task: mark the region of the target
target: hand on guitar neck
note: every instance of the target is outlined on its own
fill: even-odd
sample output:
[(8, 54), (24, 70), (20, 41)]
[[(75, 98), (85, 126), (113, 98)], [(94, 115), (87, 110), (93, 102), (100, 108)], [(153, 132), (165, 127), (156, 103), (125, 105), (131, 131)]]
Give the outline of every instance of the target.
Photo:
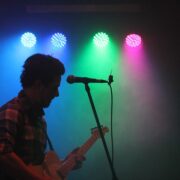
[(67, 157), (66, 157), (64, 161), (68, 160), (66, 161), (72, 161), (72, 162), (74, 166), (73, 165), (72, 170), (75, 170), (81, 168), (82, 166), (83, 161), (86, 160), (85, 156), (80, 154), (78, 154), (78, 152), (80, 149), (80, 147), (75, 148)]
[[(75, 149), (67, 156), (63, 162), (63, 163), (60, 169), (62, 175), (66, 177), (70, 170), (74, 170), (80, 168), (82, 166), (82, 162), (86, 159), (84, 155), (86, 154), (86, 153), (90, 148), (96, 141), (100, 136), (97, 128), (93, 128), (91, 133), (92, 133), (91, 137), (80, 147)], [(107, 127), (102, 127), (102, 133), (104, 134), (109, 131)], [(63, 175), (62, 173), (63, 171)]]
[[(61, 172), (61, 176), (62, 174), (65, 178), (66, 177), (70, 170), (75, 170), (81, 168), (82, 166), (83, 161), (86, 159), (84, 156), (78, 153), (80, 149), (79, 147), (77, 148), (76, 148), (66, 157), (62, 163), (60, 170)], [(63, 175), (62, 173), (63, 171)]]

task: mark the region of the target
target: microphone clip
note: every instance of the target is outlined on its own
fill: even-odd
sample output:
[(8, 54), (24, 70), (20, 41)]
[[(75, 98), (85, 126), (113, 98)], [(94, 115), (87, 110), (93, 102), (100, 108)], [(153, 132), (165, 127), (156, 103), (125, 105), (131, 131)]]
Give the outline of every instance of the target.
[(109, 86), (114, 80), (113, 79), (113, 76), (111, 75), (109, 75), (108, 82)]

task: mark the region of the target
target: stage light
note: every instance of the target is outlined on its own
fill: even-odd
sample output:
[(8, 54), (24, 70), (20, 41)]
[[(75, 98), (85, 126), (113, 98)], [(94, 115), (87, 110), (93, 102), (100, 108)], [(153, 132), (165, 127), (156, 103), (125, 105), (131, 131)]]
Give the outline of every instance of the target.
[(67, 40), (65, 36), (66, 35), (64, 35), (61, 33), (56, 33), (54, 34), (53, 34), (51, 38), (51, 42), (54, 47), (59, 48), (64, 47), (66, 44)]
[(36, 37), (33, 33), (29, 32), (24, 33), (21, 37), (21, 42), (24, 46), (29, 48), (33, 47), (36, 43)]
[(140, 36), (137, 34), (131, 34), (127, 35), (125, 40), (127, 45), (131, 47), (136, 47), (140, 45), (142, 41)]
[(93, 39), (93, 41), (97, 47), (103, 48), (104, 47), (108, 44), (109, 40), (109, 38), (107, 34), (103, 32), (100, 32), (96, 33)]

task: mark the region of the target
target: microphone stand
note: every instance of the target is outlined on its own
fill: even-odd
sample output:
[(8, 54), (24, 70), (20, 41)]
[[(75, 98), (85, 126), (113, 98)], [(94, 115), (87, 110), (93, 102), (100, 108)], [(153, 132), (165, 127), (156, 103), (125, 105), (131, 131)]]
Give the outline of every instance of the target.
[(103, 145), (106, 153), (109, 164), (112, 174), (112, 180), (118, 180), (118, 179), (115, 172), (111, 159), (106, 143), (101, 127), (97, 113), (95, 107), (90, 91), (90, 86), (89, 88), (88, 83), (85, 83), (85, 88), (88, 95), (91, 106), (96, 120), (97, 125), (100, 135), (100, 136), (102, 140)]

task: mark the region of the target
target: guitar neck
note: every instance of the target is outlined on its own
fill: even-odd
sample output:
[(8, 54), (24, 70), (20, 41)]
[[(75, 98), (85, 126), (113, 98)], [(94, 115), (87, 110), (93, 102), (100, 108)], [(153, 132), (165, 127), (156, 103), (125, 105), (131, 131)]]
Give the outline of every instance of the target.
[(78, 151), (78, 155), (85, 155), (86, 153), (96, 141), (96, 140), (99, 138), (95, 136), (91, 136), (80, 148)]

